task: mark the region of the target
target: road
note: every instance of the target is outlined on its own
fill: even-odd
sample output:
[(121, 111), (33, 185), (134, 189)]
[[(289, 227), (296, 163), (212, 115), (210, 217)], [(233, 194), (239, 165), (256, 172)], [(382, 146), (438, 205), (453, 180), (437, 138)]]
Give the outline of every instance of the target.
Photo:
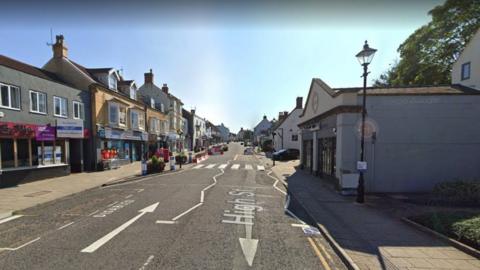
[(22, 217), (0, 224), (0, 269), (328, 269), (346, 269), (325, 240), (301, 220), (289, 215), (284, 208), (286, 201), (285, 186), (273, 177), (254, 155), (243, 155), (243, 146), (237, 143), (230, 143), (230, 150), (223, 155), (213, 156), (199, 164), (177, 172), (147, 177), (139, 180), (89, 190), (35, 207), (21, 212)]

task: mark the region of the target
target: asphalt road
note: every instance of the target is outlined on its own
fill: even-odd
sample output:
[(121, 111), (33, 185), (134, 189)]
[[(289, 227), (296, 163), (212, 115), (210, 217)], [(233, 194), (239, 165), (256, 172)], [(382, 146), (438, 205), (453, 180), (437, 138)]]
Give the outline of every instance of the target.
[[(299, 219), (285, 212), (286, 191), (282, 183), (271, 177), (268, 171), (254, 155), (243, 156), (243, 146), (233, 142), (225, 155), (213, 156), (198, 165), (173, 173), (147, 177), (140, 180), (89, 190), (23, 211), (22, 217), (0, 225), (0, 269), (328, 269), (346, 269), (324, 239)], [(292, 209), (293, 214), (302, 218), (302, 213)]]

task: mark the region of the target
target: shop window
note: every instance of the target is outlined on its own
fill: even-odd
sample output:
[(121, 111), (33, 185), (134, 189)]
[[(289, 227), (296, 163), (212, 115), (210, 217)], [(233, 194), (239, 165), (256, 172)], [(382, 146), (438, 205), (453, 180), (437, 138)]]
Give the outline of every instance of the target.
[(17, 153), (18, 165), (19, 167), (23, 167), (30, 166), (30, 162), (29, 147), (28, 139), (17, 139)]
[[(39, 165), (40, 164), (39, 161), (41, 158), (41, 149), (39, 149), (39, 147), (41, 148), (41, 141), (32, 140), (32, 165), (35, 166)], [(40, 153), (40, 157), (39, 155)]]
[(58, 97), (54, 96), (54, 116), (66, 118), (68, 117), (67, 108), (67, 99), (62, 97)]
[(76, 101), (73, 101), (73, 118), (75, 119), (79, 119), (83, 120), (85, 119), (84, 112), (84, 104)]
[(10, 168), (14, 167), (14, 140), (12, 139), (6, 139), (2, 138), (0, 141), (1, 162), (1, 168), (5, 169), (6, 168)]
[(39, 113), (46, 114), (46, 94), (44, 93), (39, 92), (35, 91), (30, 91), (30, 111), (35, 113)]
[(20, 109), (20, 89), (17, 87), (9, 85), (4, 84), (0, 84), (0, 107), (12, 109)]

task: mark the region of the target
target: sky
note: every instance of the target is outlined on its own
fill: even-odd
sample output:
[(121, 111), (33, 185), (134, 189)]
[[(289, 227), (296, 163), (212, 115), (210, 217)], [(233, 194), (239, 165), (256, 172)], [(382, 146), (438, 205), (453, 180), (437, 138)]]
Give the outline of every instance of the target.
[(269, 119), (278, 118), (278, 112), (293, 110), (297, 95), (306, 99), (312, 78), (320, 78), (332, 87), (362, 86), (361, 67), (354, 56), (362, 49), (364, 41), (368, 40), (370, 46), (378, 50), (370, 66), (369, 84), (398, 59), (397, 47), (416, 29), (430, 21), (429, 10), (444, 2), (438, 0), (408, 1), (379, 0), (301, 1), (174, 1), (174, 3), (150, 0), (126, 1), (87, 1), (9, 1), (2, 3), (4, 12), (0, 19), (0, 54), (40, 67), (52, 57), (50, 33), (64, 35), (70, 59), (88, 68), (113, 67), (122, 70), (124, 78), (136, 80), (138, 87), (144, 83), (143, 74), (153, 68), (156, 85), (167, 83), (172, 93), (183, 101), (185, 110), (195, 109), (198, 114), (216, 124), (223, 123), (235, 133), (241, 128), (253, 128), (266, 115)]

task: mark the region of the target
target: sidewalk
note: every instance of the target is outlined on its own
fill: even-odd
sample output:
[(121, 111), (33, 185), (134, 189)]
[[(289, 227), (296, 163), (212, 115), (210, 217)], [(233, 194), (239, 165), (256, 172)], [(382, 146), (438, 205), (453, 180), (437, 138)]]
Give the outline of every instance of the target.
[(354, 203), (354, 198), (341, 196), (329, 186), (322, 183), (320, 179), (300, 170), (296, 172), (292, 165), (299, 162), (277, 162), (275, 167), (271, 167), (274, 173), (288, 182), (288, 191), (305, 209), (314, 220), (325, 227), (337, 242), (360, 269), (480, 269), (480, 260), (473, 257), (437, 239), (406, 224), (401, 220), (385, 214), (378, 210), (369, 206)]
[(14, 211), (22, 210), (43, 203), (99, 186), (106, 183), (140, 174), (141, 170), (141, 166), (140, 162), (136, 162), (122, 166), (118, 169), (96, 172), (88, 172), (75, 174), (71, 174), (67, 176), (59, 177), (22, 184), (14, 187), (4, 188), (0, 189), (0, 219), (9, 215)]

